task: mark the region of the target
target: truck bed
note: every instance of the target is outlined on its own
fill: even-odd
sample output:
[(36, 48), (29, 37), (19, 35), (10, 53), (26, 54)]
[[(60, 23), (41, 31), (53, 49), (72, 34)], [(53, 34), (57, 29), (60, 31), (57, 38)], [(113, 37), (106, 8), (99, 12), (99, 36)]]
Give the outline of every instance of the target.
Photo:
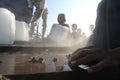
[[(4, 75), (12, 80), (63, 80), (76, 80), (74, 79), (81, 80), (115, 80), (119, 80), (119, 68), (117, 67), (113, 68), (108, 68), (102, 71), (95, 73), (89, 74), (91, 73), (87, 73), (87, 71), (82, 69), (74, 71), (62, 71), (63, 66), (66, 59), (66, 55), (70, 54), (75, 50), (70, 46), (66, 45), (62, 46), (64, 45), (59, 46), (54, 44), (48, 43), (42, 44), (44, 43), (39, 44), (22, 42), (22, 43), (17, 42), (13, 45), (4, 45), (0, 46), (0, 59), (2, 62), (1, 64), (0, 62), (1, 71), (5, 69)], [(46, 66), (45, 64), (37, 63), (29, 63), (29, 61), (33, 56), (36, 57), (43, 57), (44, 59), (49, 58), (44, 56), (46, 55), (51, 56), (51, 60), (52, 59), (55, 57), (59, 58), (59, 61), (55, 63), (56, 68), (55, 70), (57, 71), (50, 72), (49, 70), (47, 71), (45, 70)], [(5, 70), (8, 69), (8, 66), (10, 70)], [(47, 65), (48, 67), (51, 63), (48, 65)]]

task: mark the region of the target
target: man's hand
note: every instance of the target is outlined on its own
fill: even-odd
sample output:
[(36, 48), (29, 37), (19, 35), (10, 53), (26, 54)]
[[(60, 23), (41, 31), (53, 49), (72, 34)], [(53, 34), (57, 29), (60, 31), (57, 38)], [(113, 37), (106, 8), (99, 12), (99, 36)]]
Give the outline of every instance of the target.
[(69, 60), (69, 64), (71, 67), (75, 67), (82, 64), (88, 65), (90, 67), (86, 70), (89, 72), (96, 72), (100, 71), (105, 68), (107, 67), (118, 66), (120, 63), (119, 64), (120, 61), (118, 59), (117, 60), (115, 56), (112, 55), (114, 55), (114, 51), (109, 51), (95, 48), (91, 47), (93, 48), (81, 48), (76, 51), (70, 56)]
[(38, 20), (36, 21), (32, 21), (32, 24), (31, 25), (35, 27), (36, 26), (38, 25)]

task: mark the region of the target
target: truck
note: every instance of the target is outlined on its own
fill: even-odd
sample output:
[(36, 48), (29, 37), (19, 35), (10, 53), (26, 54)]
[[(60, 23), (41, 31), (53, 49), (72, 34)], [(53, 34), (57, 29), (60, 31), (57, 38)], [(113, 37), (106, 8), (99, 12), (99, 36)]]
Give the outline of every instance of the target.
[[(54, 42), (48, 39), (42, 39), (38, 38), (34, 40), (30, 40), (29, 33), (29, 25), (32, 15), (33, 9), (29, 9), (27, 6), (27, 0), (0, 0), (0, 74), (1, 74), (8, 78), (11, 80), (63, 80), (61, 79), (70, 80), (75, 80), (75, 78), (79, 79), (83, 79), (87, 80), (91, 79), (98, 80), (103, 79), (105, 77), (104, 79), (108, 80), (110, 80), (114, 79), (112, 76), (112, 78), (107, 75), (112, 75), (109, 70), (106, 70), (106, 71), (93, 74), (86, 73), (88, 72), (82, 68), (77, 69), (79, 68), (73, 70), (69, 67), (68, 62), (69, 55), (73, 53), (77, 48), (73, 48), (75, 47), (68, 44)], [(2, 80), (2, 78), (0, 79), (1, 80)]]

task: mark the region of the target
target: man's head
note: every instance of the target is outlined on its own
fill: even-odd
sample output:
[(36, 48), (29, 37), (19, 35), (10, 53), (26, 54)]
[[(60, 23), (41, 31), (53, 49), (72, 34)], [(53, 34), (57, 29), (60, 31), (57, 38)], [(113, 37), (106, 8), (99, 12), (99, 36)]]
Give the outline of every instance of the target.
[(79, 27), (79, 29), (77, 29), (77, 31), (80, 35), (82, 32), (82, 31)]
[(76, 32), (77, 28), (77, 24), (73, 23), (75, 24), (72, 24), (72, 31), (75, 32)]
[(89, 29), (91, 31), (95, 30), (94, 29), (94, 25), (92, 24), (90, 24)]
[(66, 15), (62, 13), (60, 14), (59, 14), (57, 19), (59, 24), (64, 24), (66, 21), (65, 16)]

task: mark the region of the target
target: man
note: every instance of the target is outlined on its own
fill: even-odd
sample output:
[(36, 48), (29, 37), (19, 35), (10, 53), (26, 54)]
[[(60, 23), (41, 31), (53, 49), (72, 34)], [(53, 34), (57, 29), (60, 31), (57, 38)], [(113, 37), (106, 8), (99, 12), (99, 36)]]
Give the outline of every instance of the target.
[(59, 13), (57, 19), (59, 24), (61, 25), (69, 28), (69, 25), (65, 23), (66, 21), (65, 14), (64, 13), (60, 13), (60, 15)]
[(46, 6), (46, 0), (28, 0), (28, 6), (29, 8), (33, 8), (34, 5), (36, 8), (35, 12), (34, 13), (33, 20), (32, 18), (31, 29), (30, 34), (31, 38), (34, 33), (34, 30), (35, 26), (39, 25), (38, 24), (39, 19), (41, 16), (42, 15), (43, 24), (41, 25), (43, 26), (42, 33), (42, 37), (44, 37), (46, 29), (47, 23), (47, 18), (48, 10)]
[(72, 24), (72, 29), (71, 27), (72, 32), (71, 35), (73, 39), (75, 39), (79, 38), (77, 31), (77, 24)]
[(89, 27), (90, 35), (92, 35), (94, 30), (94, 25), (92, 24), (91, 23)]
[(81, 48), (74, 52), (71, 56), (69, 60), (69, 63), (71, 67), (77, 67), (78, 65), (85, 64), (90, 65), (88, 69), (86, 70), (89, 72), (97, 72), (110, 67), (119, 67), (120, 65), (120, 36), (117, 35), (120, 34), (120, 4), (120, 0), (103, 0), (99, 3), (98, 7), (97, 12), (96, 26), (94, 32), (92, 41), (92, 45), (88, 47)]
[[(60, 13), (59, 15), (58, 13), (57, 22), (58, 20), (58, 24), (53, 24), (49, 35), (48, 34), (48, 39), (52, 40), (50, 41), (61, 42), (65, 42), (69, 36), (70, 32), (70, 30), (69, 25), (65, 23), (66, 21), (65, 14), (64, 13)], [(68, 41), (67, 40), (67, 42), (68, 42)]]

